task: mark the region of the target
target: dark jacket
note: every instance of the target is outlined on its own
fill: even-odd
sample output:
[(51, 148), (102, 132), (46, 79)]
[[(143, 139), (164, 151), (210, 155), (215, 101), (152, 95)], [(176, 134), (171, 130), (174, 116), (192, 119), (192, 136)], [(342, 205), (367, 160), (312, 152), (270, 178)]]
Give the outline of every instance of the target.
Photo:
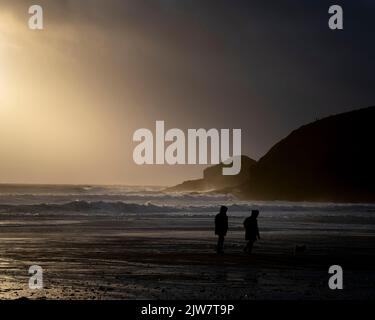
[(245, 239), (247, 240), (251, 240), (255, 241), (260, 237), (259, 232), (258, 226), (257, 219), (253, 217), (249, 217), (244, 220), (245, 233)]
[(228, 217), (226, 214), (220, 213), (216, 215), (215, 220), (215, 234), (224, 236), (227, 234), (228, 228)]

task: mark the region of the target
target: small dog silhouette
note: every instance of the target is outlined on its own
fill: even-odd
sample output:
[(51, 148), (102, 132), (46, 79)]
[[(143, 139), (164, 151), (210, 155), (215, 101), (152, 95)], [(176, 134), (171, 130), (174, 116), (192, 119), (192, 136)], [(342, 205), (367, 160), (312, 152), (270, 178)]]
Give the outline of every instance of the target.
[(295, 257), (298, 254), (304, 253), (307, 249), (307, 246), (305, 245), (295, 245), (294, 252)]

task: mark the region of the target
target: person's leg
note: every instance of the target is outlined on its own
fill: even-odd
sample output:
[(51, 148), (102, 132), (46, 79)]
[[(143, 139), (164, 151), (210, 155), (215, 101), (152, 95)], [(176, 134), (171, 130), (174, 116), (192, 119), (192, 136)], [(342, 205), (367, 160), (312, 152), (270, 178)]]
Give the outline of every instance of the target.
[(250, 240), (249, 241), (247, 246), (247, 250), (248, 254), (251, 254), (252, 252), (253, 247), (254, 243), (254, 241)]
[(250, 241), (247, 241), (245, 246), (243, 250), (244, 252), (248, 252), (249, 242)]
[(224, 240), (224, 236), (223, 235), (219, 235), (218, 239), (217, 250), (218, 253), (222, 253), (223, 251)]

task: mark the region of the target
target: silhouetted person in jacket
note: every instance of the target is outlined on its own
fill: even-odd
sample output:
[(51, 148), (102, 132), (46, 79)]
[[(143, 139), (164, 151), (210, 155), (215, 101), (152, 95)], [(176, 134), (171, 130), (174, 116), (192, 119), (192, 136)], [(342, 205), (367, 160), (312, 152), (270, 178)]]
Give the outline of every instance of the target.
[(220, 211), (216, 216), (215, 219), (215, 234), (218, 235), (217, 251), (218, 255), (223, 253), (224, 239), (227, 233), (228, 229), (228, 217), (226, 213), (227, 213), (228, 208), (224, 206), (221, 206)]
[(246, 247), (245, 245), (244, 251), (248, 253), (249, 254), (251, 254), (253, 247), (254, 244), (257, 239), (260, 239), (260, 236), (258, 227), (257, 218), (259, 214), (259, 210), (252, 210), (252, 214), (250, 217), (246, 218), (244, 222), (245, 231), (245, 239), (248, 241)]

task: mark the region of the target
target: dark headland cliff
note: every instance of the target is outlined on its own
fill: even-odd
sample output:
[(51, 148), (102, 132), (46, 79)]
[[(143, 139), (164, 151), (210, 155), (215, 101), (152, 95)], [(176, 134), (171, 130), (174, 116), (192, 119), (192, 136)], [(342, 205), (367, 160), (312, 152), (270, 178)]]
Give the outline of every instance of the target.
[(328, 117), (302, 126), (277, 143), (257, 162), (247, 157), (242, 156), (242, 168), (240, 174), (234, 177), (222, 176), (221, 165), (214, 166), (205, 170), (203, 179), (188, 181), (165, 191), (188, 191), (195, 192), (210, 191), (231, 193), (243, 199), (264, 200), (313, 201), (350, 202), (375, 202), (375, 106)]

